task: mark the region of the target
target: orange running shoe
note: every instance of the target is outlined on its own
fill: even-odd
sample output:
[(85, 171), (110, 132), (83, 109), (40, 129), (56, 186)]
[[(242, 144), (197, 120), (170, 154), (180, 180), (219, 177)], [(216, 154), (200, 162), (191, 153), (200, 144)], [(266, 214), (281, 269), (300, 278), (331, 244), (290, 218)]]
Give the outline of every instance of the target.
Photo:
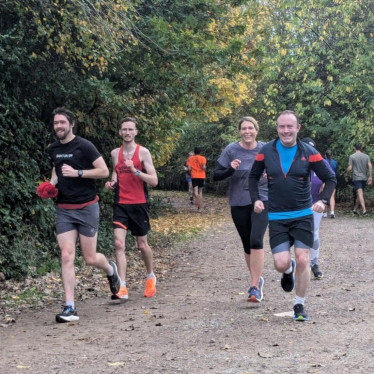
[(146, 280), (146, 282), (144, 294), (145, 297), (149, 297), (149, 298), (155, 295), (156, 291), (156, 278), (154, 275), (153, 277)]
[(126, 287), (125, 286), (121, 286), (119, 292), (117, 294), (113, 294), (111, 297), (111, 299), (115, 300), (120, 299), (128, 299), (128, 291)]

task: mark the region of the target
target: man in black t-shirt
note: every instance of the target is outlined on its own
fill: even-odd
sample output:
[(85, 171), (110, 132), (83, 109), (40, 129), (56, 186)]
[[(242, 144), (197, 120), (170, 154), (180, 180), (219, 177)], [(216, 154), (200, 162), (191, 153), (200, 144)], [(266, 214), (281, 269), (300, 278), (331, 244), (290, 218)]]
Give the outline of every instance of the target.
[[(58, 140), (47, 149), (53, 163), (52, 176), (46, 188), (50, 190), (56, 187), (57, 199), (57, 209), (56, 230), (58, 243), (61, 251), (62, 275), (66, 302), (62, 313), (56, 315), (56, 322), (63, 322), (75, 321), (79, 319), (75, 306), (74, 294), (75, 276), (74, 263), (77, 237), (79, 236), (82, 253), (87, 264), (106, 271), (112, 293), (117, 293), (120, 287), (120, 280), (115, 262), (109, 262), (103, 254), (96, 252), (97, 240), (97, 234), (99, 223), (99, 209), (97, 192), (94, 179), (107, 178), (109, 173), (106, 163), (92, 143), (85, 139), (74, 135), (73, 131), (76, 121), (76, 115), (62, 106), (54, 110), (54, 130)], [(40, 197), (50, 197), (43, 194), (38, 187)]]

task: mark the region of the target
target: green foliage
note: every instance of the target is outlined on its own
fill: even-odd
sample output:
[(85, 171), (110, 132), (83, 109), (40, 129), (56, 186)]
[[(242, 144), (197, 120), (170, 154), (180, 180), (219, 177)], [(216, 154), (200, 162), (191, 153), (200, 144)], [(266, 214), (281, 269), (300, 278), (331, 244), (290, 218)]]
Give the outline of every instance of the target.
[[(256, 61), (251, 67), (252, 86), (250, 98), (235, 111), (236, 118), (231, 114), (222, 117), (211, 130), (214, 137), (206, 138), (198, 136), (191, 138), (187, 132), (179, 143), (178, 153), (171, 158), (169, 167), (165, 176), (165, 186), (177, 186), (176, 180), (182, 180), (181, 162), (186, 156), (188, 151), (198, 143), (204, 144), (203, 149), (215, 149), (215, 140), (217, 136), (226, 141), (221, 145), (226, 146), (232, 139), (231, 135), (227, 136), (220, 129), (219, 123), (229, 123), (232, 127), (242, 115), (250, 115), (256, 118), (261, 126), (258, 139), (266, 141), (276, 137), (275, 121), (279, 112), (286, 109), (295, 110), (300, 116), (302, 126), (299, 136), (304, 137), (309, 136), (314, 138), (320, 152), (324, 153), (328, 148), (332, 149), (334, 158), (338, 161), (341, 175), (348, 165), (348, 155), (353, 154), (353, 143), (359, 141), (364, 145), (363, 150), (373, 158), (374, 152), (371, 145), (374, 141), (374, 78), (371, 67), (374, 50), (374, 7), (372, 1), (364, 0), (350, 2), (338, 0), (315, 0), (304, 2), (293, 0), (269, 0), (253, 4), (247, 9), (251, 16), (251, 21), (247, 27), (247, 32), (251, 37), (252, 49), (246, 54), (250, 62), (254, 57)], [(205, 123), (201, 123), (200, 127), (191, 131), (197, 134), (204, 133)]]
[(259, 93), (254, 104), (256, 114), (274, 124), (277, 113), (287, 108), (298, 112), (301, 118), (302, 128), (300, 135), (314, 137), (320, 151), (324, 152), (328, 148), (332, 148), (334, 155), (342, 168), (346, 168), (348, 155), (353, 153), (353, 142), (360, 141), (366, 147), (365, 151), (373, 157), (372, 149), (368, 147), (374, 139), (373, 87), (374, 83), (370, 68), (374, 51), (373, 36), (374, 9), (372, 1), (359, 1), (349, 2), (337, 0), (315, 0), (307, 2), (271, 0), (264, 3), (267, 14), (266, 21), (262, 24), (269, 32), (265, 40), (265, 51), (261, 66), (267, 66), (261, 73), (261, 78), (258, 84)]
[[(45, 154), (46, 148), (53, 140), (50, 130), (51, 112), (55, 107), (64, 105), (76, 112), (79, 120), (78, 133), (92, 141), (108, 162), (111, 150), (119, 145), (118, 128), (121, 118), (130, 115), (138, 118), (140, 130), (138, 142), (149, 148), (155, 160), (156, 166), (164, 164), (171, 156), (183, 127), (187, 122), (206, 121), (229, 112), (240, 103), (246, 92), (244, 72), (248, 71), (245, 55), (246, 19), (236, 18), (241, 1), (226, 2), (185, 0), (172, 1), (166, 0), (143, 1), (139, 0), (74, 1), (58, 0), (52, 2), (19, 0), (15, 1), (5, 0), (0, 2), (0, 124), (0, 271), (11, 277), (34, 273), (43, 267), (47, 269), (54, 266), (54, 258), (58, 255), (54, 235), (54, 210), (52, 202), (40, 201), (35, 192), (37, 185), (50, 175), (51, 166)], [(109, 210), (102, 207), (103, 224), (99, 236), (99, 247), (106, 250), (112, 246), (112, 232)]]
[(213, 181), (213, 173), (216, 166), (216, 162), (219, 156), (228, 143), (234, 141), (238, 140), (238, 136), (237, 127), (226, 122), (220, 123), (213, 123), (201, 125), (197, 124), (186, 126), (183, 135), (178, 143), (176, 150), (171, 158), (166, 165), (160, 168), (159, 183), (160, 187), (166, 189), (183, 189), (188, 190), (185, 174), (184, 165), (188, 157), (188, 153), (196, 147), (201, 147), (201, 153), (207, 160), (207, 166), (205, 190), (210, 191), (214, 191), (225, 192), (227, 188), (227, 182), (221, 182), (218, 184)]

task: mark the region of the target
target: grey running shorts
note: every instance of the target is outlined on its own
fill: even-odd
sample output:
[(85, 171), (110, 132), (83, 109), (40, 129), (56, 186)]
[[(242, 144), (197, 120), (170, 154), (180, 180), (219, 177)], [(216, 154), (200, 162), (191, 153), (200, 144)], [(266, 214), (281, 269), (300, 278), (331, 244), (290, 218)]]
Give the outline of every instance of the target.
[(76, 230), (80, 234), (84, 236), (90, 237), (94, 237), (98, 230), (100, 213), (98, 201), (81, 209), (66, 209), (57, 207), (56, 227), (56, 231), (57, 235), (70, 231)]

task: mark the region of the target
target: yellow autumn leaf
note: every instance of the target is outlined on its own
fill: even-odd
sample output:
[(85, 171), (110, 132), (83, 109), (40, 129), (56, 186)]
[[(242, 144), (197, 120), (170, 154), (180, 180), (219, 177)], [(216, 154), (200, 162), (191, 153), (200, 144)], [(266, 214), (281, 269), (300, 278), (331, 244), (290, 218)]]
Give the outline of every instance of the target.
[(36, 59), (37, 57), (37, 56), (33, 51), (31, 55), (32, 57), (32, 58)]
[(25, 369), (30, 369), (30, 366), (18, 365), (15, 367), (18, 369), (22, 369), (20, 370)]
[(331, 101), (328, 99), (324, 101), (324, 105), (329, 106), (331, 106)]

